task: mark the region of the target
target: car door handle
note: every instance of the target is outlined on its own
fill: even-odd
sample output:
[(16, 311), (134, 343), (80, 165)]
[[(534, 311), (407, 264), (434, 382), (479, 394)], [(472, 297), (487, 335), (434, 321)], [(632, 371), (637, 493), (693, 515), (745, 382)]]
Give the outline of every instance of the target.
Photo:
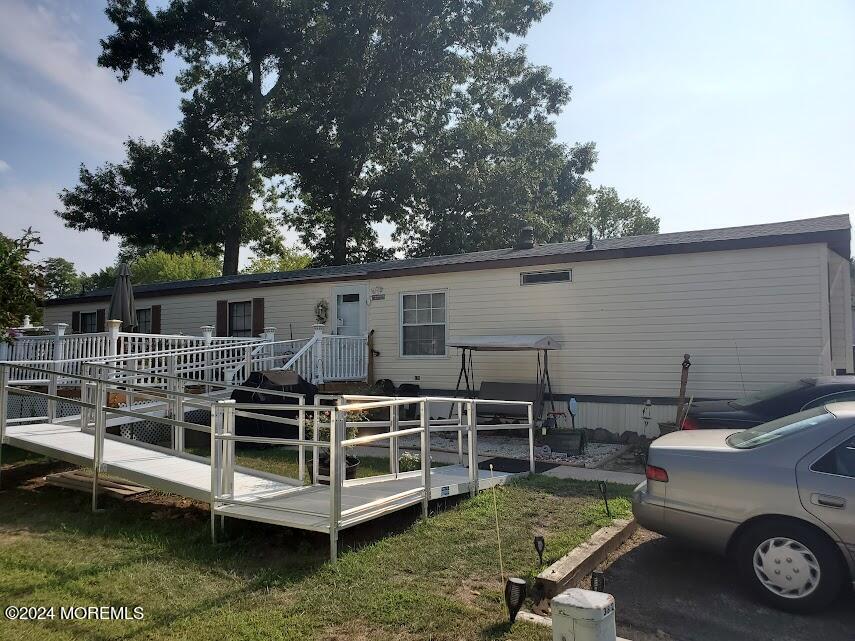
[(835, 496), (815, 493), (811, 495), (811, 503), (818, 506), (839, 509), (845, 508), (846, 502), (844, 498)]

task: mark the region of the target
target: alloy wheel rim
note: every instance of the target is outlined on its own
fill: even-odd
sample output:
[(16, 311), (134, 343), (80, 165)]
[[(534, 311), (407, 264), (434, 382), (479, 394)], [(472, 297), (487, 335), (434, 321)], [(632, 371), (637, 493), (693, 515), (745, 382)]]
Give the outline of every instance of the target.
[(821, 574), (819, 562), (811, 550), (796, 540), (786, 537), (774, 537), (761, 542), (755, 550), (753, 557), (754, 570), (762, 585), (771, 592), (783, 598), (796, 599), (803, 598), (814, 592), (819, 583)]

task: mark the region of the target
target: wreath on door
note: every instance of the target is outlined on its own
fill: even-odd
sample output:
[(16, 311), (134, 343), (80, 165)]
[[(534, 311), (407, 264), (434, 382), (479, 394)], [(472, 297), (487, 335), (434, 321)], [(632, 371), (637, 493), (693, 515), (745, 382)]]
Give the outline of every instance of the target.
[(329, 304), (326, 299), (322, 299), (317, 302), (315, 309), (315, 318), (317, 323), (325, 325), (327, 322), (329, 315)]

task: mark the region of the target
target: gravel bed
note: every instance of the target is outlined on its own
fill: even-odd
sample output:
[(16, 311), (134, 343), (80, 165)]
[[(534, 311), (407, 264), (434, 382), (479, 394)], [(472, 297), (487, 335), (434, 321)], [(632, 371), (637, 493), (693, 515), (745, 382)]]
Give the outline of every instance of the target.
[[(581, 466), (593, 466), (625, 447), (619, 444), (588, 443), (584, 455), (567, 455), (562, 453), (552, 452), (547, 453), (536, 445), (535, 449), (535, 459), (541, 461), (568, 463)], [(497, 436), (478, 436), (478, 453), (482, 456), (492, 456), (524, 459), (528, 458), (528, 439)], [(431, 438), (431, 448), (457, 451), (457, 437), (447, 437), (440, 434), (433, 434)], [(400, 437), (399, 442), (399, 447), (413, 448), (417, 449), (421, 446), (418, 437)]]

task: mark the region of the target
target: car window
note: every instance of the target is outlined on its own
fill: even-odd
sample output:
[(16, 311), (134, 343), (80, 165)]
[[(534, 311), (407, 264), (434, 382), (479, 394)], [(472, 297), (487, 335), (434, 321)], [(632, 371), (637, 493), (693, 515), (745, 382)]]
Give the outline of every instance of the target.
[(748, 395), (730, 402), (733, 407), (744, 408), (784, 395), (799, 391), (813, 385), (812, 381), (808, 379), (803, 379), (792, 383), (788, 383), (771, 387)]
[(836, 447), (824, 455), (811, 466), (811, 470), (855, 478), (855, 437)]
[(833, 414), (826, 411), (824, 407), (819, 407), (780, 418), (734, 434), (728, 437), (727, 444), (737, 449), (750, 449), (761, 446), (784, 437), (801, 432), (836, 418)]
[(847, 390), (822, 396), (806, 404), (802, 409), (808, 409), (831, 403), (850, 401), (855, 401), (855, 390)]

